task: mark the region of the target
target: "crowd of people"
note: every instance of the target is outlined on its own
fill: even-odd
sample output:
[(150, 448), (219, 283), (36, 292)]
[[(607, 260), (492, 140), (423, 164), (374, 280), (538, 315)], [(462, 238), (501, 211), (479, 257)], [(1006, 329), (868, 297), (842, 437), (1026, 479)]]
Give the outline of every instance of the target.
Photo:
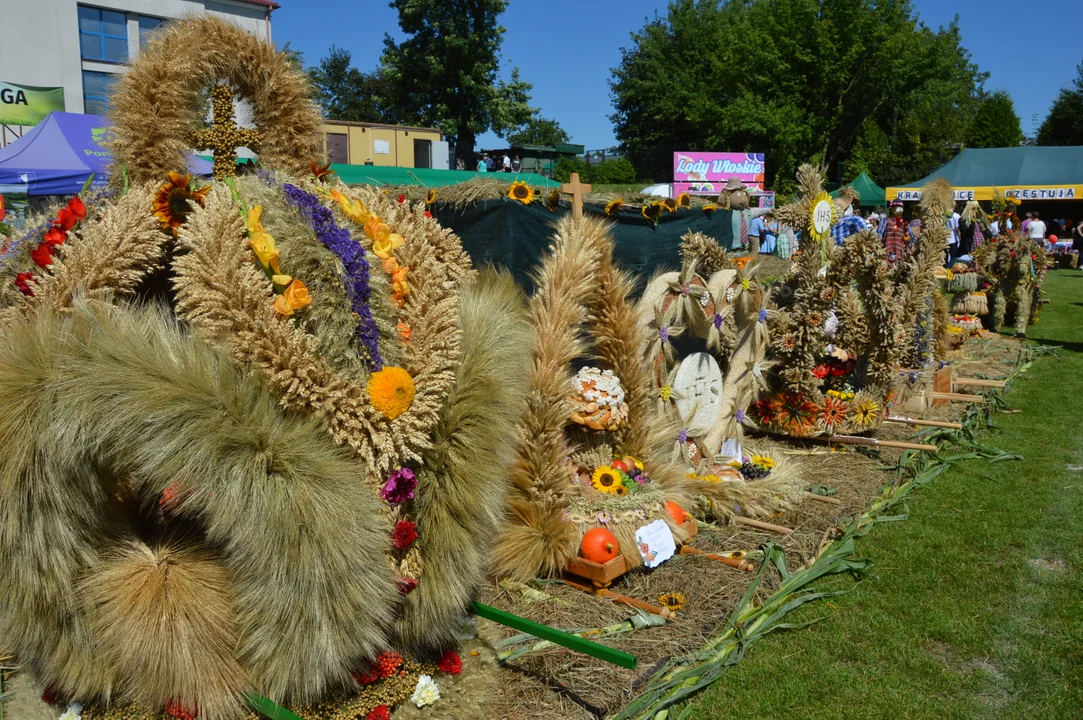
[[(522, 162), (520, 156), (517, 154), (513, 157), (504, 152), (500, 161), (484, 152), (476, 156), (476, 165), (474, 169), (478, 172), (495, 172), (518, 173), (522, 171)], [(456, 170), (466, 170), (466, 162), (460, 157), (456, 162)]]

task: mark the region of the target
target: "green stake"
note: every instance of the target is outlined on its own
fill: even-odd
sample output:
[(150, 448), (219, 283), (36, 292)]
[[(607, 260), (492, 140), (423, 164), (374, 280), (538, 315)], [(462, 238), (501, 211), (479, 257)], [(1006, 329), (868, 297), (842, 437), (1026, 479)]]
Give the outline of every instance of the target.
[(627, 669), (636, 669), (638, 659), (634, 655), (614, 649), (486, 605), (475, 602), (472, 608), (474, 613), (481, 617), (591, 656)]
[(303, 720), (302, 718), (271, 700), (255, 693), (248, 693), (247, 699), (251, 707), (259, 712), (271, 720)]

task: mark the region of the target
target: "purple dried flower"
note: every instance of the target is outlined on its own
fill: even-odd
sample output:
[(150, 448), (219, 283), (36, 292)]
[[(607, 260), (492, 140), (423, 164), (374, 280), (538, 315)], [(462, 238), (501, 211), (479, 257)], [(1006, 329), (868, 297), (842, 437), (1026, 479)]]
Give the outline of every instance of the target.
[(720, 314), (715, 314), (713, 321), (714, 325), (716, 329), (720, 329), (723, 322), (723, 316)]
[(746, 412), (742, 409), (736, 409), (736, 419), (738, 423), (744, 423), (746, 419)]
[(380, 495), (384, 500), (393, 505), (398, 505), (414, 498), (414, 492), (417, 486), (417, 481), (413, 472), (408, 468), (401, 468), (390, 476), (384, 486), (380, 491)]
[(669, 340), (669, 326), (661, 326), (658, 330), (658, 335), (663, 344)]
[(680, 289), (680, 294), (683, 296), (689, 296), (691, 288), (688, 283), (682, 283)]
[(636, 483), (640, 485), (644, 485), (650, 482), (649, 476), (643, 473), (641, 473), (636, 475), (634, 479)]
[(680, 443), (686, 443), (688, 438), (688, 434), (687, 430), (683, 429), (679, 433), (678, 438)]
[(761, 324), (766, 321), (769, 312), (765, 309), (760, 309), (758, 315), (758, 320)]
[(604, 524), (608, 524), (610, 522), (611, 518), (610, 514), (607, 511), (603, 510), (597, 513), (597, 517), (598, 521)]
[(318, 197), (287, 182), (283, 187), (286, 197), (311, 225), (319, 241), (339, 258), (343, 264), (349, 282), (346, 288), (354, 311), (359, 316), (358, 337), (368, 356), (370, 368), (377, 371), (382, 369), (383, 363), (378, 347), (378, 331), (369, 306), (370, 292), (370, 267), (363, 247), (353, 239), (348, 230), (338, 226), (331, 211), (322, 205)]

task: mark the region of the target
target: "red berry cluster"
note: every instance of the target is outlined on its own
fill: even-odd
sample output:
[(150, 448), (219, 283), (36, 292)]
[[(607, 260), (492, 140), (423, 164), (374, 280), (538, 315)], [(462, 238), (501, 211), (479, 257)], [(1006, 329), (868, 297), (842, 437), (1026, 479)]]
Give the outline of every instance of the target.
[(368, 669), (353, 674), (354, 680), (363, 685), (369, 685), (392, 676), (402, 666), (404, 661), (402, 655), (394, 651), (384, 651), (378, 655), (373, 664)]
[(178, 720), (196, 720), (199, 712), (198, 707), (190, 708), (177, 701), (172, 701), (166, 704), (165, 710), (166, 714)]
[(379, 705), (367, 714), (366, 720), (390, 720), (390, 711), (387, 705)]

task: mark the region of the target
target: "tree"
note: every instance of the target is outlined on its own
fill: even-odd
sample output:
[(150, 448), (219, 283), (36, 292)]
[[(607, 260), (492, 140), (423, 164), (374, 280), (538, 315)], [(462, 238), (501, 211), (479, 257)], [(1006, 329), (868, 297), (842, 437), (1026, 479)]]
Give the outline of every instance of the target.
[(500, 49), (505, 31), (498, 23), (498, 17), (507, 8), (507, 0), (392, 0), (391, 6), (398, 11), (400, 29), (408, 37), (399, 45), (386, 35), (382, 65), (393, 92), (392, 105), (403, 114), (402, 120), (441, 128), (450, 142), (455, 144), (457, 157), (470, 163), (477, 135), (491, 130), (502, 136), (526, 124), (533, 113), (528, 103), (531, 84), (520, 80), (515, 68), (508, 83), (496, 80), (501, 58)]
[(396, 114), (388, 105), (390, 90), (387, 78), (378, 70), (372, 73), (364, 73), (353, 67), (349, 51), (332, 46), (327, 57), (321, 59), (319, 66), (309, 69), (308, 74), (318, 102), (329, 119), (358, 122), (396, 122)]
[(910, 181), (934, 169), (962, 147), (985, 78), (962, 46), (957, 22), (934, 31), (921, 24), (909, 0), (747, 0), (721, 3), (698, 0), (672, 0), (665, 18), (657, 16), (632, 37), (632, 47), (623, 49), (611, 82), (616, 136), (642, 177), (670, 178), (674, 150), (725, 150), (767, 153), (768, 175), (778, 190), (792, 180), (797, 164), (813, 159), (836, 169), (842, 161), (850, 166), (860, 144), (868, 170), (880, 182)]
[(554, 146), (559, 143), (568, 143), (570, 138), (557, 121), (542, 117), (536, 113), (522, 126), (509, 134), (506, 139), (512, 146), (519, 147), (526, 145)]
[(1070, 86), (1061, 90), (1048, 115), (1039, 128), (1036, 140), (1038, 145), (1083, 145), (1083, 62), (1077, 68), (1078, 74)]
[(968, 134), (967, 146), (978, 148), (1012, 147), (1020, 145), (1024, 139), (1020, 118), (1015, 111), (1013, 101), (1007, 92), (1000, 90), (982, 98), (979, 104)]

